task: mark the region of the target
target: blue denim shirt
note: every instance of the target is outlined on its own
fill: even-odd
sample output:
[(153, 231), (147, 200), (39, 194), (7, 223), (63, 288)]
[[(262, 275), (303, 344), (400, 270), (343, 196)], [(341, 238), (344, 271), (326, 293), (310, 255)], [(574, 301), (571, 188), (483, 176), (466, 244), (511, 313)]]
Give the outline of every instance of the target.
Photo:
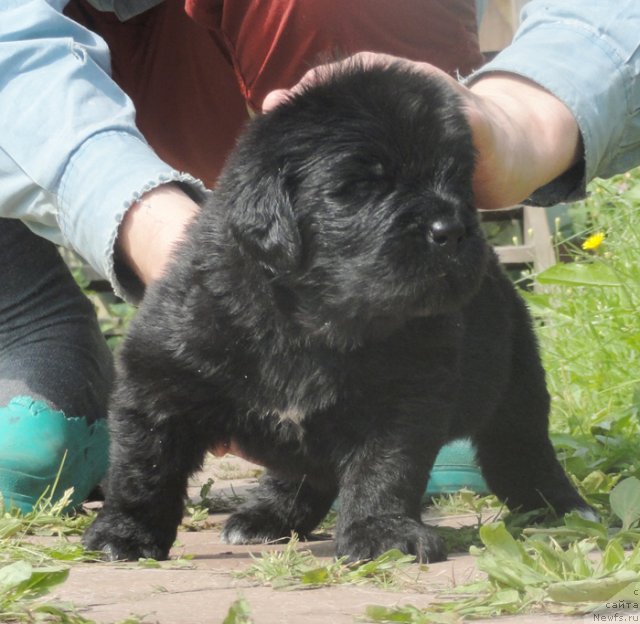
[[(172, 169), (154, 153), (135, 126), (133, 104), (109, 77), (110, 63), (105, 41), (60, 14), (68, 0), (1, 0), (0, 5), (0, 217), (21, 218), (34, 232), (77, 251), (121, 293), (113, 267), (113, 249), (118, 227), (126, 210), (146, 191), (168, 181), (181, 181), (202, 192), (204, 186), (187, 174)], [(640, 164), (640, 4), (637, 0), (535, 0), (525, 7), (523, 22), (512, 45), (470, 79), (491, 71), (508, 71), (533, 79), (563, 100), (576, 116), (583, 136), (585, 151), (584, 174), (564, 184), (549, 185), (548, 201), (563, 200), (584, 193), (584, 183), (595, 176), (608, 176)], [(163, 0), (90, 0), (98, 9), (114, 11), (122, 20), (149, 8)]]
[[(205, 192), (204, 186), (189, 175), (175, 170), (157, 156), (136, 127), (133, 103), (111, 79), (109, 53), (105, 41), (61, 14), (68, 0), (0, 0), (0, 217), (21, 218), (34, 232), (56, 243), (75, 250), (112, 283), (117, 294), (128, 295), (117, 279), (114, 266), (114, 245), (120, 223), (127, 209), (146, 192), (164, 183), (179, 181), (191, 186), (197, 195)], [(99, 8), (117, 10), (124, 18), (157, 4), (162, 0), (91, 0)]]

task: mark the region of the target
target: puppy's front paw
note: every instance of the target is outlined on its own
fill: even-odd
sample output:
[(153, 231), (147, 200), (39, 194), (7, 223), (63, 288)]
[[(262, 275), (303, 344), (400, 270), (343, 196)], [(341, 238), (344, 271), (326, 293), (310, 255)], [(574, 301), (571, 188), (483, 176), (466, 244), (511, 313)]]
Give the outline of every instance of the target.
[(386, 515), (377, 517), (371, 517), (348, 524), (338, 531), (336, 550), (339, 557), (346, 556), (350, 562), (374, 559), (390, 549), (397, 549), (407, 554), (415, 555), (419, 561), (431, 563), (446, 560), (446, 552), (444, 542), (434, 529), (408, 517), (393, 515)]
[(170, 547), (173, 542), (173, 538), (161, 539), (150, 532), (147, 528), (137, 524), (129, 518), (115, 513), (101, 512), (97, 519), (85, 532), (82, 541), (85, 548), (89, 550), (102, 551), (106, 560), (113, 561), (121, 561), (125, 560), (136, 561), (141, 558), (150, 558), (158, 560), (167, 559)]
[(283, 524), (282, 519), (259, 510), (248, 510), (238, 511), (230, 516), (225, 525), (221, 536), (223, 541), (230, 544), (252, 544), (263, 543), (289, 537), (292, 532)]

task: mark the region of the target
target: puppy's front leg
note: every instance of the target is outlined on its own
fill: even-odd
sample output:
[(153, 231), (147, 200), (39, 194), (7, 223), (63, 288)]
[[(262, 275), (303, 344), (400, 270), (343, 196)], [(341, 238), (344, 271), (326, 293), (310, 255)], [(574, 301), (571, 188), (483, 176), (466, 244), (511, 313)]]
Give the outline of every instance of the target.
[(204, 436), (188, 424), (188, 415), (169, 412), (149, 414), (138, 406), (131, 407), (116, 403), (110, 417), (111, 438), (110, 461), (105, 504), (94, 523), (85, 533), (83, 541), (88, 550), (102, 550), (110, 560), (136, 560), (141, 557), (159, 559), (166, 559), (176, 536), (177, 529), (183, 514), (183, 503), (189, 475), (201, 465), (207, 446)]
[[(408, 554), (414, 554), (421, 561), (435, 562), (447, 559), (444, 544), (433, 528), (422, 524), (420, 517), (421, 499), (424, 492), (430, 471), (440, 446), (440, 442), (425, 440), (425, 432), (413, 430), (410, 425), (406, 425), (404, 439), (400, 441), (390, 433), (386, 437), (371, 438), (353, 453), (342, 476), (339, 500), (340, 512), (336, 533), (336, 550), (338, 556), (345, 556), (351, 561), (372, 559), (391, 549), (398, 549)], [(400, 423), (395, 431), (402, 431), (406, 424)]]

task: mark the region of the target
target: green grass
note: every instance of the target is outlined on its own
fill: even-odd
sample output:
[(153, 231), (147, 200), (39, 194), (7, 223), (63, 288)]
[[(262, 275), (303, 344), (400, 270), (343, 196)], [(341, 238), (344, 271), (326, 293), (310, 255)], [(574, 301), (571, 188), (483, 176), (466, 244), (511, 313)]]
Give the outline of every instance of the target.
[(343, 584), (371, 584), (386, 589), (396, 589), (415, 581), (416, 571), (419, 573), (422, 567), (411, 566), (416, 561), (414, 556), (404, 554), (397, 550), (392, 550), (384, 553), (374, 560), (363, 563), (346, 564), (344, 559), (334, 559), (327, 563), (320, 560), (308, 550), (300, 549), (297, 536), (293, 534), (284, 549), (264, 552), (259, 556), (252, 556), (252, 565), (237, 574), (238, 578), (248, 579), (261, 584), (269, 585), (276, 589), (304, 589)]
[[(532, 308), (540, 321), (538, 330), (552, 401), (551, 424), (554, 442), (569, 472), (581, 481), (593, 473), (628, 476), (640, 474), (640, 455), (637, 444), (640, 424), (640, 171), (607, 181), (592, 184), (592, 197), (572, 209), (590, 227), (585, 233), (602, 232), (605, 240), (594, 251), (584, 251), (575, 245), (572, 249), (573, 263), (559, 264), (537, 276), (538, 282), (549, 289), (548, 293), (529, 297)], [(605, 479), (602, 483), (603, 494), (612, 487), (613, 482)]]
[(441, 594), (430, 608), (422, 610), (410, 606), (396, 609), (374, 606), (367, 608), (368, 622), (404, 622), (408, 624), (421, 624), (429, 622), (456, 621), (460, 618), (492, 618), (497, 616), (536, 612), (551, 612), (575, 615), (589, 613), (608, 602), (633, 595), (633, 590), (640, 587), (640, 481), (632, 477), (618, 484), (611, 493), (611, 506), (621, 525), (619, 530), (612, 530), (604, 523), (585, 520), (575, 513), (567, 515), (562, 526), (551, 528), (528, 528), (516, 539), (501, 521), (480, 526), (481, 548), (472, 546), (470, 551), (476, 558), (476, 568), (486, 573), (486, 580), (459, 586)]
[(253, 624), (253, 620), (251, 617), (251, 611), (249, 605), (245, 599), (241, 597), (232, 603), (225, 618), (221, 624)]
[[(68, 503), (71, 492), (69, 491), (55, 504), (45, 495), (31, 512), (23, 514), (16, 510), (7, 511), (0, 502), (0, 623), (58, 622), (62, 624), (82, 624), (90, 622), (77, 613), (72, 606), (52, 604), (39, 600), (67, 578), (73, 562), (93, 560), (93, 555), (85, 551), (80, 544), (69, 540), (69, 536), (79, 535), (92, 519), (87, 516), (66, 516), (62, 511)], [(34, 535), (56, 537), (45, 544), (40, 544), (29, 538)]]
[[(68, 490), (55, 504), (45, 492), (32, 511), (23, 513), (16, 509), (6, 510), (0, 496), (0, 624), (35, 624), (43, 622), (50, 624), (95, 624), (95, 622), (82, 616), (73, 605), (47, 602), (47, 594), (67, 579), (72, 566), (77, 563), (98, 561), (97, 553), (86, 551), (77, 539), (94, 519), (95, 514), (89, 513), (75, 515), (63, 512), (69, 502), (73, 490)], [(131, 616), (118, 624), (142, 624), (142, 620), (135, 616)], [(45, 542), (36, 538), (49, 537)]]
[(472, 513), (480, 516), (484, 514), (489, 514), (494, 512), (502, 507), (502, 503), (493, 495), (479, 495), (468, 489), (462, 489), (457, 492), (449, 494), (443, 494), (432, 498), (431, 503), (431, 507), (440, 514), (447, 515), (467, 514)]

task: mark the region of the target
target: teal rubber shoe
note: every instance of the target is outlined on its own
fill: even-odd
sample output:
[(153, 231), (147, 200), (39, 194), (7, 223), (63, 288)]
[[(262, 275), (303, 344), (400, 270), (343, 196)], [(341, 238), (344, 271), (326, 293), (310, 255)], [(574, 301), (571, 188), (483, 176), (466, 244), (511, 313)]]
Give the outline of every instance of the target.
[(488, 494), (490, 491), (476, 463), (475, 451), (469, 439), (460, 439), (445, 445), (440, 451), (435, 461), (425, 493), (425, 497), (454, 493), (462, 489), (468, 489), (478, 494)]
[(89, 425), (85, 418), (67, 417), (61, 412), (52, 409), (43, 402), (29, 397), (15, 397), (6, 406), (0, 408), (0, 486), (5, 508), (15, 507), (26, 513), (30, 511), (43, 494), (53, 502), (61, 497), (68, 488), (75, 488), (66, 511), (80, 505), (103, 477), (107, 469), (109, 437), (106, 423), (103, 419)]

